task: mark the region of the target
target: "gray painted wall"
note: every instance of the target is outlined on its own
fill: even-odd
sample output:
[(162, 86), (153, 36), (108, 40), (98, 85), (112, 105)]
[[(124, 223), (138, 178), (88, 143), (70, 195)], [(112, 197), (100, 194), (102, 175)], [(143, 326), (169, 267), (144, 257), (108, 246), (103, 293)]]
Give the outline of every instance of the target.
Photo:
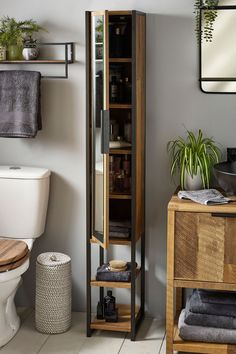
[(84, 310), (86, 302), (85, 291), (85, 76), (85, 35), (84, 10), (112, 9), (137, 9), (147, 13), (147, 158), (146, 186), (147, 224), (146, 232), (147, 238), (146, 264), (147, 270), (147, 312), (156, 317), (164, 317), (165, 313), (166, 240), (166, 209), (168, 201), (175, 187), (170, 183), (168, 159), (166, 152), (166, 144), (168, 140), (184, 132), (184, 125), (189, 129), (202, 128), (206, 134), (212, 136), (224, 146), (235, 146), (235, 113), (236, 101), (234, 95), (208, 95), (201, 93), (198, 87), (197, 50), (194, 32), (193, 0), (123, 0), (115, 1), (101, 0), (97, 1), (87, 0), (48, 1), (24, 0), (17, 2), (13, 0), (1, 0), (1, 15), (15, 16), (19, 19), (33, 18), (49, 29), (50, 33), (43, 36), (46, 41), (76, 41), (76, 55), (78, 62), (70, 66), (70, 80), (45, 80), (42, 84), (43, 131), (34, 140), (14, 139), (0, 139), (0, 164), (21, 164), (46, 167), (53, 171), (47, 224), (45, 235), (35, 242), (30, 270), (24, 277), (24, 284), (18, 295), (18, 304), (32, 304), (34, 300), (34, 279), (35, 257), (43, 251), (54, 250), (68, 253), (73, 259), (73, 288), (74, 310)]

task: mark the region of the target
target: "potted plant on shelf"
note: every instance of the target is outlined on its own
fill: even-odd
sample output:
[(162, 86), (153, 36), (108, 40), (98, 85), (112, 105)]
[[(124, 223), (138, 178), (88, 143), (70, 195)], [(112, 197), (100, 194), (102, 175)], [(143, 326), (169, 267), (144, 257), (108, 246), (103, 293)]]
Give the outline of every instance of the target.
[(7, 60), (22, 60), (22, 50), (24, 46), (24, 42), (27, 40), (32, 39), (32, 35), (36, 32), (42, 30), (47, 31), (43, 27), (39, 26), (34, 20), (18, 21), (14, 18), (12, 18), (5, 16), (0, 19), (0, 37), (4, 42), (7, 46)]
[[(211, 42), (213, 37), (214, 23), (217, 17), (217, 11), (214, 7), (218, 5), (219, 1), (220, 0), (195, 0), (194, 6), (195, 22), (195, 30), (198, 42), (201, 42), (203, 37), (206, 42)], [(203, 25), (201, 29), (200, 27), (200, 18), (201, 6), (204, 6), (203, 17)]]
[(47, 30), (43, 27), (37, 24), (37, 22), (33, 20), (27, 20), (22, 24), (23, 42), (23, 51), (22, 53), (25, 60), (36, 60), (39, 54), (38, 40), (34, 38), (34, 34), (40, 32), (38, 31), (43, 31), (47, 32)]
[(196, 190), (203, 188), (209, 188), (210, 184), (210, 179), (213, 165), (219, 161), (220, 151), (215, 142), (212, 138), (202, 137), (204, 136), (200, 128), (197, 135), (190, 131), (187, 131), (187, 138), (185, 139), (181, 137), (175, 140), (169, 141), (167, 147), (171, 160), (171, 176), (173, 177), (176, 172), (179, 172), (180, 183), (181, 189)]

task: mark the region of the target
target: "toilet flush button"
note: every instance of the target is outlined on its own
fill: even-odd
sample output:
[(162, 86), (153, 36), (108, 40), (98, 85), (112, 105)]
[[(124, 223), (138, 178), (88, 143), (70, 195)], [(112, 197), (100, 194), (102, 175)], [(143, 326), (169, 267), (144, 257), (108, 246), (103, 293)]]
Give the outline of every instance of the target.
[(19, 170), (22, 168), (18, 166), (12, 166), (8, 168), (11, 170)]

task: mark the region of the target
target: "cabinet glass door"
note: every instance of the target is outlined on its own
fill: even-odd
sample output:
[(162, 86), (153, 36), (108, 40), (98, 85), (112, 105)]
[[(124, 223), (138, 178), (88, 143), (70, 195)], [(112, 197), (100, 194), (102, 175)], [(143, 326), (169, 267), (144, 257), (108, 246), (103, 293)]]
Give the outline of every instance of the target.
[(108, 214), (109, 208), (109, 111), (108, 82), (109, 84), (108, 69), (108, 26), (107, 22), (108, 18), (107, 12), (92, 12), (91, 25), (91, 58), (92, 80), (91, 84), (92, 90), (92, 158), (93, 170), (92, 187), (93, 209), (92, 227), (93, 237), (106, 249), (108, 245), (109, 225), (109, 218)]

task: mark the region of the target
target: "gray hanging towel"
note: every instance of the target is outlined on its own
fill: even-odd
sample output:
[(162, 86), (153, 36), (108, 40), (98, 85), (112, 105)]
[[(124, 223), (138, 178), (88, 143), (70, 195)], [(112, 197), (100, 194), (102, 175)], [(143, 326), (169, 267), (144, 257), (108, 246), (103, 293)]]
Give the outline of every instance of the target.
[(0, 71), (0, 137), (15, 137), (32, 138), (36, 136), (38, 130), (42, 130), (41, 115), (40, 92), (41, 75), (40, 72), (32, 71), (20, 71), (11, 70), (7, 71)]

